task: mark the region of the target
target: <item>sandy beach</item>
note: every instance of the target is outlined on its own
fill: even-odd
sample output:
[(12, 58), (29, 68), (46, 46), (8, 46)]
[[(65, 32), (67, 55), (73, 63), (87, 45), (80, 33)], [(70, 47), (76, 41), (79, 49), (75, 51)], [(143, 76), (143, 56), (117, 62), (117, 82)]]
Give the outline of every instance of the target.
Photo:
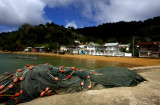
[(37, 53), (33, 52), (35, 53), (31, 52), (15, 52), (13, 53), (24, 54), (30, 54), (39, 55), (54, 56), (68, 57), (73, 58), (86, 59), (90, 59), (104, 61), (114, 62), (123, 63), (132, 64), (142, 66), (149, 66), (160, 65), (160, 59), (143, 58), (139, 58), (125, 57), (110, 57), (100, 56), (84, 55), (78, 55), (64, 54), (64, 55), (49, 53)]

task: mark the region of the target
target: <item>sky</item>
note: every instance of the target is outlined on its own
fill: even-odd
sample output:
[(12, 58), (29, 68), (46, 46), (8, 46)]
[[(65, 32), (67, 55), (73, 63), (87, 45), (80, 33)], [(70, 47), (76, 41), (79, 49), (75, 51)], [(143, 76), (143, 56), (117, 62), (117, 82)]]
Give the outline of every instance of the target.
[(141, 21), (158, 16), (160, 16), (160, 0), (0, 0), (0, 32), (8, 32), (17, 30), (20, 26), (26, 23), (28, 23), (32, 25), (36, 25), (49, 23), (54, 22), (55, 24), (62, 25), (67, 28), (68, 27), (80, 28), (92, 26), (96, 26), (100, 24), (113, 22), (124, 21)]

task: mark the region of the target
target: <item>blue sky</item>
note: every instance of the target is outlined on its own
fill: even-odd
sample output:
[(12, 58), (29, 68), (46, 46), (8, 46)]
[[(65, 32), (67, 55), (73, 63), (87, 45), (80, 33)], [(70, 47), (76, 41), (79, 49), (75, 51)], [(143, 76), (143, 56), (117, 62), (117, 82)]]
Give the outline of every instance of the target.
[(155, 17), (156, 16), (160, 16), (160, 0), (0, 0), (0, 32), (5, 32), (17, 30), (19, 26), (20, 26), (25, 23), (28, 23), (32, 25), (45, 24), (48, 22), (54, 22), (55, 24), (62, 25), (65, 27), (67, 27), (71, 26), (75, 28), (79, 28), (91, 26), (97, 26), (97, 25), (109, 22), (128, 21), (135, 21), (144, 20)]

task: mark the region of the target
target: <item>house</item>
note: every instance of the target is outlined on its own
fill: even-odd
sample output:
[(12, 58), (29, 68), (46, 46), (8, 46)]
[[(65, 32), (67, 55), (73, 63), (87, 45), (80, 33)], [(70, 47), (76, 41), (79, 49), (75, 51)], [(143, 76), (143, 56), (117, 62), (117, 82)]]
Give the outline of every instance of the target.
[(159, 51), (160, 43), (150, 42), (139, 42), (138, 45), (139, 57), (159, 57)]
[(122, 56), (128, 57), (132, 57), (132, 53), (125, 53), (130, 51), (129, 50), (130, 44), (119, 44), (119, 55)]
[(104, 55), (111, 56), (118, 56), (119, 54), (119, 44), (117, 43), (106, 43), (103, 45), (105, 49), (104, 51)]
[(87, 45), (87, 47), (86, 54), (93, 55), (103, 55), (103, 46), (102, 45), (91, 42)]

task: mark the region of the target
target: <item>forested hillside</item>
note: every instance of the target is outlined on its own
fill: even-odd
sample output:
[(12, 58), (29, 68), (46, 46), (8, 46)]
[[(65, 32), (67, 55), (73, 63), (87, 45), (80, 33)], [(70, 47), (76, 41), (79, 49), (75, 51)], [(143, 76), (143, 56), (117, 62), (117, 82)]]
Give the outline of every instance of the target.
[(0, 36), (0, 49), (10, 51), (19, 51), (24, 50), (24, 48), (29, 46), (32, 47), (37, 47), (44, 46), (51, 51), (53, 49), (57, 49), (62, 45), (75, 45), (74, 40), (78, 40), (83, 43), (86, 42), (90, 42), (92, 41), (97, 43), (102, 44), (106, 42), (117, 42), (125, 44), (131, 44), (134, 36), (135, 43), (142, 41), (152, 41), (159, 42), (160, 40), (160, 17), (154, 17), (156, 18), (146, 20), (142, 22), (143, 21), (139, 21), (123, 22), (123, 21), (115, 23), (104, 23), (104, 24), (92, 27), (88, 27), (76, 29), (74, 29), (71, 27), (68, 29), (53, 23), (48, 23), (44, 25), (41, 24), (37, 26), (32, 26), (28, 24), (25, 24), (20, 27), (17, 31), (5, 33), (1, 33)]
[(126, 22), (122, 21), (115, 23), (105, 23), (96, 27), (92, 27), (80, 28), (74, 31), (76, 31), (76, 32), (84, 35), (85, 36), (95, 37), (99, 38), (103, 40), (103, 42), (113, 42), (126, 43), (130, 43), (132, 42), (132, 38), (135, 37), (136, 40), (139, 41), (160, 41), (160, 17), (154, 17), (156, 18), (146, 20), (142, 22), (143, 21), (136, 21)]

